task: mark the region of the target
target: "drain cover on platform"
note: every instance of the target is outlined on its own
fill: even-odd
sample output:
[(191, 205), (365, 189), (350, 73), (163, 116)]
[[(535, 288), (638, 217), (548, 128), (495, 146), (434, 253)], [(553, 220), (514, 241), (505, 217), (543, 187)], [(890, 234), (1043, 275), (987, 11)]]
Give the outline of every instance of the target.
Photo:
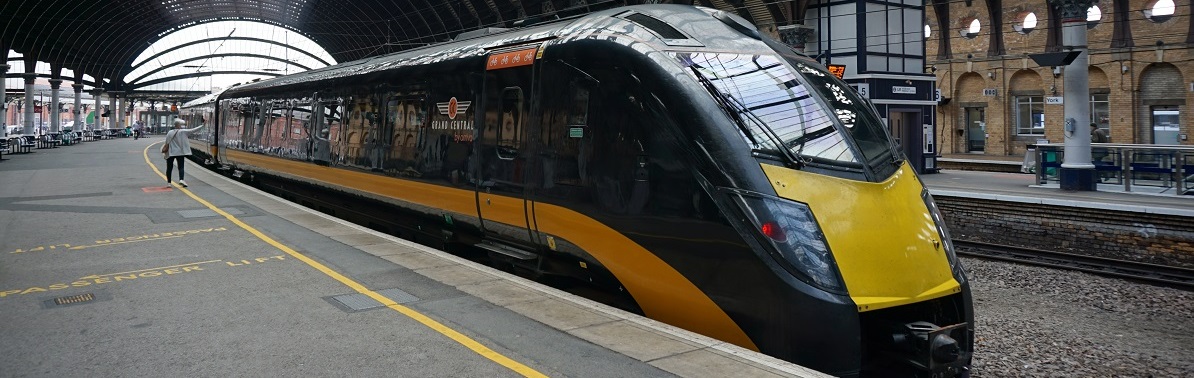
[(47, 309), (94, 303), (95, 302), (107, 300), (111, 298), (110, 296), (103, 292), (88, 292), (88, 293), (44, 299), (42, 301), (42, 308)]
[[(328, 298), (329, 302), (349, 312), (359, 312), (384, 307), (381, 303), (364, 294), (358, 293), (335, 296)], [(391, 289), (379, 290), (377, 293), (399, 304), (413, 302), (420, 299), (400, 289), (393, 288)]]

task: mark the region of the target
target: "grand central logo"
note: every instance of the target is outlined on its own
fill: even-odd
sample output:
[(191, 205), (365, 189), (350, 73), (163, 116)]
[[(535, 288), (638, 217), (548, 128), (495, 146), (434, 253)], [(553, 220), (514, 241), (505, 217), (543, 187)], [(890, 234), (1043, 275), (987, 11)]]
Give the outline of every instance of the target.
[(455, 97), (451, 97), (449, 101), (436, 103), (439, 113), (448, 117), (448, 120), (439, 120), (432, 122), (431, 128), (439, 130), (471, 130), (473, 127), (472, 120), (466, 119), (456, 120), (458, 116), (465, 114), (471, 105), (471, 101), (458, 101)]

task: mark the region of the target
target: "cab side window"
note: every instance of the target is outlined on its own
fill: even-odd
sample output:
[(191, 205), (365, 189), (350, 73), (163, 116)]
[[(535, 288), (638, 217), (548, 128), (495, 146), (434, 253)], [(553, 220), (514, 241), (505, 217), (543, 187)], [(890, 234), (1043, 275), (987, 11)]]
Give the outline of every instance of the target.
[[(597, 86), (597, 82), (579, 76), (571, 69), (555, 63), (545, 69), (542, 102), (543, 116), (539, 139), (540, 144), (538, 158), (542, 167), (536, 180), (539, 196), (556, 201), (571, 202), (591, 202), (591, 181), (589, 175), (589, 167), (594, 151), (595, 144), (594, 137), (595, 131), (589, 123), (591, 104), (590, 94)], [(551, 83), (568, 83), (568, 85), (555, 85)]]

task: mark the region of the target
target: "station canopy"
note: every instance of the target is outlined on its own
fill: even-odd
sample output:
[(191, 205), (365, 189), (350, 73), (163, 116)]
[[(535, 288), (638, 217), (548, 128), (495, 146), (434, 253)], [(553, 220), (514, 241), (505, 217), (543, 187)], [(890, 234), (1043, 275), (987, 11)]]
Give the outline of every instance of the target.
[(206, 92), (232, 82), (281, 75), (447, 41), (463, 32), (490, 27), (510, 27), (516, 20), (561, 17), (624, 5), (643, 3), (678, 3), (707, 6), (732, 11), (765, 28), (785, 25), (801, 19), (810, 0), (779, 2), (760, 0), (641, 0), (617, 1), (563, 0), (95, 0), (17, 0), (0, 2), (0, 51), (8, 51), (6, 89), (21, 88), (19, 74), (30, 71), (44, 78), (56, 78), (125, 93)]

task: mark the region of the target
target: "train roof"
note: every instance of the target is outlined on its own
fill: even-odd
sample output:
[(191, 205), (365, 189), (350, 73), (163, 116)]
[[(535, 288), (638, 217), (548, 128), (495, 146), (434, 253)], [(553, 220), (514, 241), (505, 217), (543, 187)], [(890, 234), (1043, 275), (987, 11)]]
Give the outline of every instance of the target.
[(182, 105), (183, 108), (195, 106), (214, 102), (223, 91), (212, 93), (208, 94), (187, 102)]
[(464, 33), (452, 41), (335, 65), (233, 87), (225, 91), (221, 98), (252, 95), (269, 90), (318, 90), (320, 84), (377, 73), (470, 58), (480, 58), (502, 48), (538, 43), (549, 45), (588, 39), (603, 39), (628, 44), (632, 42), (649, 44), (656, 50), (663, 49), (697, 51), (706, 49), (762, 52), (769, 49), (759, 40), (759, 33), (753, 25), (733, 14), (709, 8), (683, 5), (638, 5), (611, 9), (548, 23), (508, 29), (492, 28), (473, 33)]

